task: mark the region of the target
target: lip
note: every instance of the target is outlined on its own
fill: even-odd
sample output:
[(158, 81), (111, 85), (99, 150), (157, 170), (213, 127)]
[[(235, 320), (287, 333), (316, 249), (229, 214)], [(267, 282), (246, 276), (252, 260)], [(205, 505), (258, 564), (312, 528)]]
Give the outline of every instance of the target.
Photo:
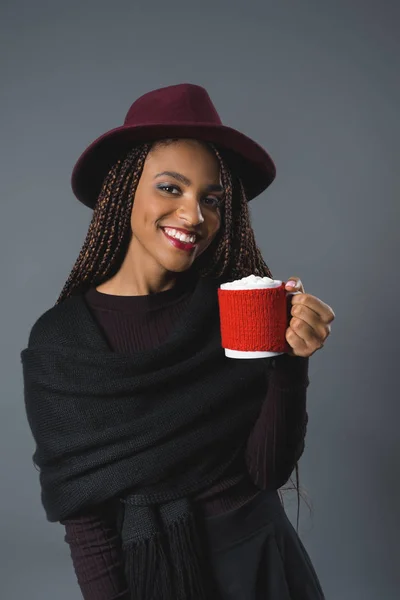
[(196, 243), (200, 237), (199, 234), (194, 231), (192, 231), (177, 227), (173, 226), (164, 226), (160, 227), (164, 230), (165, 228), (174, 229), (187, 235), (195, 235), (196, 237)]
[[(164, 228), (161, 228), (162, 231), (167, 240), (175, 247), (182, 250), (189, 252), (196, 248), (197, 244), (197, 243), (191, 244), (193, 243), (188, 243), (182, 242), (179, 240), (170, 236), (165, 232)], [(184, 232), (184, 230), (180, 229), (178, 230)], [(177, 230), (179, 229), (177, 228), (173, 228)]]

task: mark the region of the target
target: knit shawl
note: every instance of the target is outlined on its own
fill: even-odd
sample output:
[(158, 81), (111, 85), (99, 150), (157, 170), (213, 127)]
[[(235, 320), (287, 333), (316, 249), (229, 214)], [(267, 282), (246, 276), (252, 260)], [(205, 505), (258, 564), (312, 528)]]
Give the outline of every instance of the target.
[(168, 339), (158, 347), (131, 355), (113, 352), (81, 295), (71, 296), (42, 314), (31, 329), (28, 345), (21, 353), (23, 369), (25, 408), (36, 447), (33, 458), (40, 472), (41, 496), (47, 519), (52, 522), (63, 520), (86, 508), (111, 499), (121, 508), (119, 527), (130, 598), (137, 600), (161, 599), (166, 600), (204, 600), (211, 597), (208, 586), (206, 556), (201, 538), (201, 523), (191, 498), (218, 480), (243, 448), (266, 397), (270, 359), (236, 360), (225, 357), (221, 342), (217, 291), (219, 283), (217, 279), (199, 278), (188, 306)]

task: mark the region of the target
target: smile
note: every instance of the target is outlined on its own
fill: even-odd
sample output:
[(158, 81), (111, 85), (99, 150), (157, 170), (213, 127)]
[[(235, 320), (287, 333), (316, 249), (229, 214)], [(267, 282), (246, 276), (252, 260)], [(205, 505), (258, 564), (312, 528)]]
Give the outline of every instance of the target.
[[(176, 248), (183, 250), (190, 251), (194, 249), (197, 245), (195, 241), (195, 236), (190, 236), (177, 232), (175, 233), (176, 230), (170, 229), (164, 230), (166, 229), (162, 228), (162, 232), (171, 244)], [(173, 237), (177, 235), (180, 237)]]

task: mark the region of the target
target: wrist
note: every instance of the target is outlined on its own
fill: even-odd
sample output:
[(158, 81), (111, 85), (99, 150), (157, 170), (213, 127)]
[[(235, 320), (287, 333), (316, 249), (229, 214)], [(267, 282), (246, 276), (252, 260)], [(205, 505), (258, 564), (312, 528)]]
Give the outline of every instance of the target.
[(292, 356), (285, 353), (275, 357), (271, 360), (270, 377), (271, 384), (276, 387), (283, 388), (305, 386), (309, 385), (308, 371), (309, 365), (309, 357), (304, 357)]

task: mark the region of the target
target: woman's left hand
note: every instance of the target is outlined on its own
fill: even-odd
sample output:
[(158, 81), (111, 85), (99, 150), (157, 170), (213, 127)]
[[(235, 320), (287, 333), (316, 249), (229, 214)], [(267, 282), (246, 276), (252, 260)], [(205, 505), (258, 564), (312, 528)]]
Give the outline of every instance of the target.
[[(301, 292), (288, 298), (288, 302), (291, 302), (291, 308), (290, 313), (292, 316), (285, 337), (292, 350), (287, 353), (292, 356), (309, 357), (324, 346), (324, 344), (331, 331), (330, 323), (334, 320), (335, 315), (331, 307), (318, 298), (306, 293), (299, 277), (291, 277), (286, 284), (285, 289), (289, 292)], [(290, 281), (294, 281), (296, 284), (295, 288), (287, 285)]]

